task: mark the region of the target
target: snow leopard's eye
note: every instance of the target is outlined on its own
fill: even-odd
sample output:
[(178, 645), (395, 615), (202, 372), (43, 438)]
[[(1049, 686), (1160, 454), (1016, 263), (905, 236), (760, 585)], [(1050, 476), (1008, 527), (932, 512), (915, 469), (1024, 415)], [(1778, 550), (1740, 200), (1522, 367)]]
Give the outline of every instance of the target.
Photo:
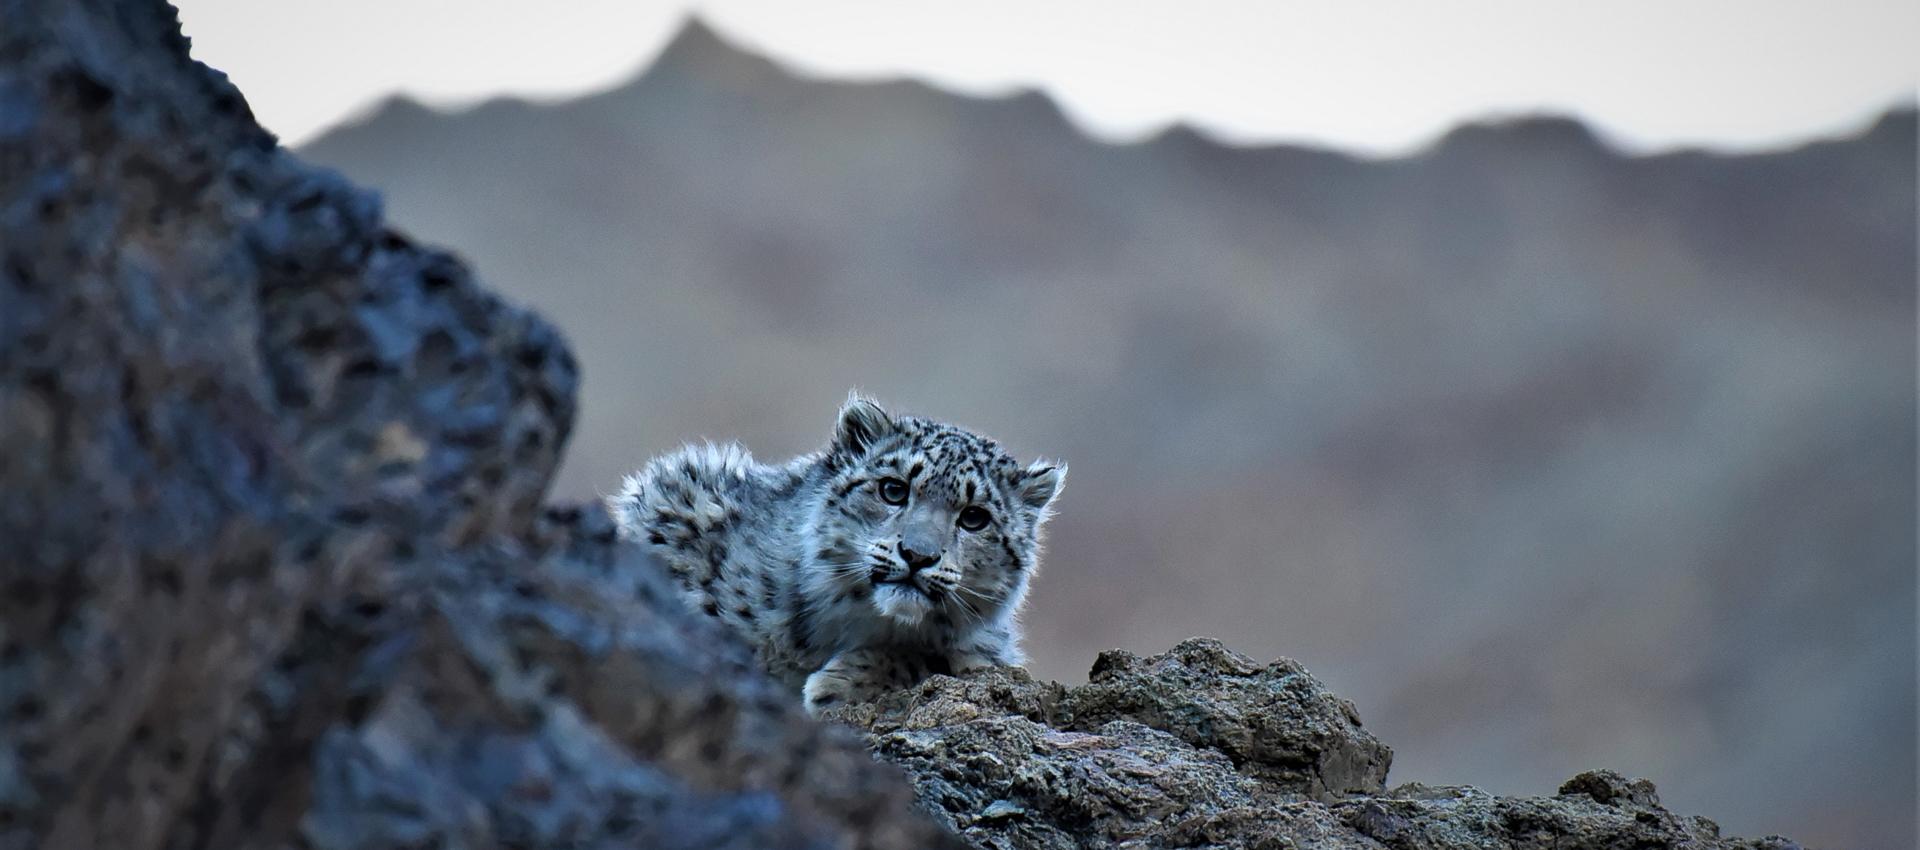
[(988, 511), (978, 506), (968, 506), (961, 511), (958, 518), (958, 524), (960, 528), (970, 531), (977, 531), (982, 529), (989, 523), (991, 516)]
[(905, 482), (895, 478), (884, 478), (879, 485), (879, 493), (882, 500), (890, 505), (904, 505), (908, 499), (908, 488)]

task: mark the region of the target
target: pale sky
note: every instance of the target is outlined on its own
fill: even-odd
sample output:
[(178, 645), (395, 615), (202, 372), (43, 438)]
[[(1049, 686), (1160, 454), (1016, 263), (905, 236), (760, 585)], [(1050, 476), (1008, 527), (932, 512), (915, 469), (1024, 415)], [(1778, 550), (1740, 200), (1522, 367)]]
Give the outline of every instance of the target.
[(1735, 149), (1768, 148), (1852, 130), (1895, 103), (1912, 103), (1920, 75), (1920, 0), (1503, 0), (1186, 0), (1182, 2), (1008, 0), (926, 3), (871, 0), (711, 0), (704, 2), (435, 0), (176, 0), (196, 57), (232, 75), (264, 125), (295, 145), (397, 91), (448, 108), (503, 94), (552, 100), (617, 86), (649, 63), (689, 14), (697, 14), (730, 40), (808, 75), (867, 79), (908, 76), (963, 93), (1000, 93), (1027, 86), (1047, 91), (1086, 130), (1111, 140), (1136, 139), (1182, 121), (1230, 142), (1311, 142), (1380, 155), (1411, 151), (1461, 121), (1540, 110), (1582, 116), (1617, 143), (1639, 151), (1698, 145)]

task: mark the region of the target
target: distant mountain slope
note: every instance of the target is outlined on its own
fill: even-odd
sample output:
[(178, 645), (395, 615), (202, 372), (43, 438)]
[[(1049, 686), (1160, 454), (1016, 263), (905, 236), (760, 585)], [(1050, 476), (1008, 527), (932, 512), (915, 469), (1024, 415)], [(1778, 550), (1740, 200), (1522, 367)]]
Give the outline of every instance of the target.
[(538, 308), (568, 332), (585, 370), (582, 416), (560, 487), (576, 497), (610, 490), (623, 470), (686, 439), (740, 438), (766, 457), (812, 448), (849, 385), (909, 410), (971, 423), (1025, 452), (1064, 456), (1075, 466), (1028, 622), (1039, 672), (1071, 679), (1105, 646), (1160, 647), (1193, 633), (1219, 634), (1243, 652), (1299, 657), (1370, 711), (1367, 723), (1404, 745), (1395, 779), (1462, 778), (1505, 792), (1538, 792), (1594, 764), (1654, 777), (1676, 808), (1713, 814), (1738, 833), (1783, 832), (1839, 847), (1914, 844), (1915, 112), (1894, 111), (1855, 137), (1772, 154), (1621, 156), (1577, 120), (1534, 118), (1460, 128), (1417, 156), (1376, 162), (1318, 149), (1225, 147), (1182, 127), (1125, 147), (1087, 140), (1040, 94), (973, 100), (909, 82), (852, 84), (801, 79), (694, 24), (638, 79), (614, 91), (551, 106), (501, 101), (445, 115), (399, 99), (300, 151), (385, 191), (392, 218), (467, 255), (504, 291)]

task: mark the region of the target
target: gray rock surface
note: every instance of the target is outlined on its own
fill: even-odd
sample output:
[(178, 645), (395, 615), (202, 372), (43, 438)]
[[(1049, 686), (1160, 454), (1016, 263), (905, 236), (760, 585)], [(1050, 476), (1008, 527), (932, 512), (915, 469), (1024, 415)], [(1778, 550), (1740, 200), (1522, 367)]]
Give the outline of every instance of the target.
[(841, 848), (963, 847), (954, 831), (982, 847), (1759, 847), (1720, 839), (1711, 823), (1664, 812), (1650, 784), (1603, 773), (1578, 776), (1556, 798), (1503, 799), (1459, 788), (1382, 788), (1391, 756), (1346, 704), (1289, 661), (1260, 666), (1208, 640), (1190, 641), (1159, 657), (1103, 654), (1088, 685), (1068, 689), (1005, 670), (935, 680), (840, 716), (863, 732), (815, 723), (750, 667), (750, 655), (680, 604), (657, 567), (619, 544), (600, 512), (541, 506), (574, 413), (577, 367), (550, 327), (483, 291), (460, 263), (385, 226), (375, 197), (283, 153), (223, 78), (190, 60), (172, 11), (160, 3), (0, 0), (0, 495), (0, 848)]
[(1092, 668), (1087, 685), (1067, 692), (1061, 706), (1063, 721), (1074, 728), (1088, 728), (1114, 720), (1133, 720), (1167, 731), (1188, 744), (1224, 753), (1242, 771), (1286, 790), (1324, 799), (1337, 794), (1376, 792), (1383, 787), (1392, 758), (1391, 750), (1360, 727), (1359, 713), (1351, 703), (1327, 692), (1299, 665), (1286, 659), (1262, 666), (1212, 640), (1188, 640), (1165, 654), (1144, 660), (1119, 650), (1103, 653)]
[(874, 704), (837, 709), (828, 716), (866, 731), (875, 752), (911, 773), (922, 802), (978, 848), (1208, 847), (1213, 848), (1556, 848), (1794, 848), (1784, 838), (1749, 841), (1722, 838), (1715, 823), (1662, 809), (1652, 783), (1604, 771), (1582, 773), (1551, 797), (1506, 799), (1465, 787), (1383, 786), (1392, 752), (1364, 729), (1352, 704), (1331, 694), (1292, 660), (1260, 665), (1210, 639), (1195, 638), (1148, 659), (1117, 651), (1101, 654), (1084, 686), (1037, 682), (1020, 670), (987, 670), (956, 677), (940, 676)]

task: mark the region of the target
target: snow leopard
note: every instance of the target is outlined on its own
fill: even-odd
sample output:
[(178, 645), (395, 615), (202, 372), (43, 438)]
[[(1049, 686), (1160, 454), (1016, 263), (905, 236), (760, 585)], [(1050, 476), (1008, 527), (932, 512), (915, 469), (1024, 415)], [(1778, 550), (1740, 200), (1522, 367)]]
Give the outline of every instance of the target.
[(622, 538), (648, 549), (666, 565), (695, 609), (715, 618), (746, 640), (770, 675), (801, 696), (806, 710), (815, 715), (835, 705), (861, 702), (936, 674), (1025, 662), (1017, 618), (1040, 558), (1041, 533), (1068, 473), (1066, 465), (1043, 459), (1023, 466), (992, 440), (945, 422), (891, 414), (872, 399), (852, 393), (840, 411), (827, 447), (780, 465), (762, 465), (740, 444), (688, 446), (650, 461), (606, 500)]

